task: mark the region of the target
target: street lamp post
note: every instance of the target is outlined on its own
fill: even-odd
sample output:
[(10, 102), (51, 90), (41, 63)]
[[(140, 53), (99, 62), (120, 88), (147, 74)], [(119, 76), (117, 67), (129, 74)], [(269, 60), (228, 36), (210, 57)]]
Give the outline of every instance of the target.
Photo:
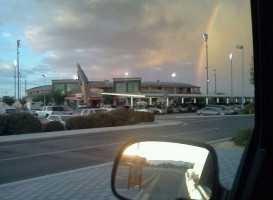
[(232, 67), (232, 53), (230, 53), (229, 56), (231, 67), (231, 96), (233, 96), (233, 80)]
[(21, 92), (22, 82), (21, 84), (22, 77), (20, 72), (19, 71), (19, 76), (20, 84), (19, 89), (20, 87), (19, 92), (19, 98), (20, 100), (22, 95)]
[(18, 61), (14, 60), (14, 98), (16, 101), (16, 70), (17, 62)]
[(217, 92), (216, 87), (217, 89), (216, 84), (216, 69), (214, 69), (214, 73), (215, 81), (215, 95)]
[[(45, 75), (41, 75), (44, 79), (44, 91), (45, 89)], [(45, 98), (45, 90), (44, 93), (44, 107), (46, 105)]]
[(130, 74), (127, 72), (124, 73), (125, 77), (125, 93), (127, 93), (127, 76)]
[(20, 79), (19, 74), (20, 74), (19, 67), (20, 67), (19, 62), (19, 52), (20, 54), (19, 49), (21, 46), (21, 41), (19, 40), (17, 40), (17, 68), (18, 66), (17, 71), (17, 77), (18, 75), (17, 79), (18, 77), (17, 83), (18, 81), (18, 101), (19, 99), (19, 90), (20, 89), (19, 86), (20, 88), (19, 84), (20, 86), (19, 77)]
[(209, 82), (208, 71), (208, 47), (207, 42), (208, 38), (208, 34), (204, 33), (203, 36), (203, 38), (206, 44), (205, 46), (206, 48), (206, 63), (207, 77), (206, 81), (207, 87), (207, 96), (209, 91), (208, 86)]
[(238, 49), (241, 49), (242, 51), (242, 109), (244, 106), (244, 50), (243, 45), (236, 45), (237, 50)]

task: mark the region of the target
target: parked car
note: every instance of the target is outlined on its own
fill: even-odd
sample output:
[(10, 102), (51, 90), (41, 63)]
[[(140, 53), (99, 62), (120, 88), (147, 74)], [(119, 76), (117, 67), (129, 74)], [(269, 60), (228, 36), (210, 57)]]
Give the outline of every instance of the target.
[(197, 106), (193, 105), (188, 105), (189, 112), (196, 112), (199, 108)]
[(219, 108), (228, 115), (236, 114), (237, 112), (233, 109), (230, 108), (230, 107), (223, 105), (209, 105), (209, 107), (214, 107)]
[(39, 102), (28, 102), (25, 104), (25, 108), (27, 108), (29, 110), (42, 110), (43, 105), (44, 106), (42, 102), (41, 101)]
[(189, 112), (189, 107), (181, 106), (179, 108), (180, 112)]
[(116, 110), (117, 108), (111, 105), (103, 105), (99, 108), (104, 109), (108, 111)]
[(166, 114), (167, 113), (166, 109), (162, 108), (159, 108), (153, 105), (150, 105), (145, 108), (152, 110), (154, 113), (155, 114)]
[(172, 109), (173, 113), (177, 113), (181, 112), (180, 107), (174, 106), (169, 107)]
[(64, 126), (65, 128), (66, 126), (66, 121), (67, 119), (73, 117), (70, 115), (49, 115), (47, 118), (48, 121), (57, 121), (61, 122)]
[(206, 107), (204, 108), (203, 108), (197, 111), (196, 114), (199, 115), (203, 116), (214, 115), (226, 115), (226, 112), (219, 108), (215, 107)]
[(77, 108), (81, 109), (88, 108), (88, 107), (87, 103), (80, 103)]
[(15, 107), (8, 106), (10, 107), (1, 108), (0, 110), (0, 114), (8, 115), (6, 114), (8, 114), (17, 112), (17, 108)]
[(159, 114), (167, 114), (167, 109), (162, 107), (157, 107), (157, 109), (159, 112)]
[(94, 108), (92, 109), (84, 109), (82, 110), (80, 115), (83, 116), (89, 115), (101, 112), (105, 112), (108, 110), (99, 108)]
[(155, 114), (154, 110), (153, 110), (146, 108), (135, 108), (135, 110), (134, 108), (135, 112), (147, 112)]
[(73, 113), (73, 111), (71, 110), (65, 110), (63, 106), (43, 106), (42, 110), (40, 111), (36, 111), (35, 115), (41, 117), (48, 117), (50, 115), (63, 115), (67, 114), (68, 115), (72, 115)]

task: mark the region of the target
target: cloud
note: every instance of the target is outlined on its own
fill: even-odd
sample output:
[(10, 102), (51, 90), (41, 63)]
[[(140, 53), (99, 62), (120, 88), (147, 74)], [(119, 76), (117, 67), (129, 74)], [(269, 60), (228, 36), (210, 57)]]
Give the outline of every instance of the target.
[(166, 1), (162, 0), (140, 0), (136, 1), (124, 0), (84, 0), (80, 1), (68, 0), (50, 1), (31, 0), (23, 1), (3, 0), (6, 10), (0, 13), (0, 19), (4, 23), (24, 31), (23, 43), (36, 55), (47, 55), (34, 67), (37, 72), (50, 74), (54, 78), (71, 78), (76, 71), (76, 63), (80, 63), (90, 79), (111, 79), (115, 77), (122, 77), (125, 71), (130, 71), (130, 75), (143, 77), (143, 81), (152, 79), (169, 80), (169, 71), (176, 71), (177, 75), (176, 80), (193, 84), (197, 71), (198, 55), (203, 44), (202, 35), (206, 30), (213, 8), (220, 2), (223, 6), (215, 20), (215, 24), (209, 37), (209, 52), (211, 68), (215, 67), (220, 68), (219, 73), (227, 74), (229, 65), (224, 58), (226, 51), (231, 51), (236, 43), (242, 42), (250, 48), (249, 52), (246, 51), (246, 58), (251, 56), (251, 39), (249, 5), (245, 3), (225, 0), (215, 0), (207, 1), (197, 0), (193, 1), (183, 0)]
[(2, 34), (2, 37), (7, 38), (11, 37), (11, 34), (8, 32), (2, 32), (1, 36)]

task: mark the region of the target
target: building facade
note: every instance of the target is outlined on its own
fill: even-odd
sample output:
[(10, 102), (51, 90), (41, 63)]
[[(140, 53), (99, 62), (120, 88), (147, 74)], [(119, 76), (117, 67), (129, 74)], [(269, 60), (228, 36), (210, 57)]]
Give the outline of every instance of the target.
[(35, 94), (35, 95), (42, 94), (51, 90), (61, 90), (66, 96), (64, 103), (69, 106), (75, 108), (82, 103), (86, 103), (90, 107), (97, 107), (104, 103), (106, 96), (110, 96), (114, 98), (114, 104), (118, 105), (127, 104), (134, 105), (138, 101), (147, 101), (150, 105), (152, 97), (159, 103), (166, 103), (166, 99), (171, 95), (193, 94), (200, 95), (200, 87), (184, 83), (170, 82), (162, 82), (158, 81), (154, 82), (142, 82), (141, 77), (127, 78), (113, 78), (113, 82), (107, 81), (89, 81), (87, 77), (79, 64), (77, 64), (78, 79), (74, 80), (70, 79), (52, 80), (52, 85), (43, 87), (43, 86), (38, 87), (27, 90), (27, 94), (26, 95), (30, 97)]

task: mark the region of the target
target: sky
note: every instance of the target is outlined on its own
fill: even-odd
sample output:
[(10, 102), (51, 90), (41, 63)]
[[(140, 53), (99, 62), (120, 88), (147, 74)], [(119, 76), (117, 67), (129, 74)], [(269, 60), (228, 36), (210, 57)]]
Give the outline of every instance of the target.
[[(213, 94), (215, 90), (215, 81), (214, 68), (216, 72), (216, 91), (227, 94), (231, 94), (231, 63), (229, 59), (229, 53), (233, 53), (232, 67), (233, 71), (233, 94), (240, 96), (242, 92), (242, 50), (235, 48), (238, 44), (244, 46), (244, 81), (245, 95), (253, 96), (253, 86), (249, 82), (249, 69), (253, 53), (250, 8), (249, 1), (245, 0), (110, 0), (28, 0), (22, 1), (12, 0), (0, 0), (0, 98), (4, 95), (14, 96), (14, 66), (13, 62), (17, 57), (17, 40), (21, 40), (21, 44), (19, 58), (22, 88), (22, 95), (25, 89), (25, 79), (27, 89), (43, 85), (45, 76), (45, 84), (50, 86), (51, 80), (62, 79), (72, 79), (77, 73), (76, 66), (78, 62), (86, 74), (89, 80), (110, 80), (114, 78), (125, 77), (124, 73), (128, 72), (128, 77), (141, 77), (143, 81), (179, 82), (186, 83), (201, 87), (201, 93), (206, 94), (206, 52), (205, 43), (202, 37), (203, 33), (208, 33), (208, 55), (209, 93)], [(176, 73), (176, 78), (171, 78), (171, 73)]]

